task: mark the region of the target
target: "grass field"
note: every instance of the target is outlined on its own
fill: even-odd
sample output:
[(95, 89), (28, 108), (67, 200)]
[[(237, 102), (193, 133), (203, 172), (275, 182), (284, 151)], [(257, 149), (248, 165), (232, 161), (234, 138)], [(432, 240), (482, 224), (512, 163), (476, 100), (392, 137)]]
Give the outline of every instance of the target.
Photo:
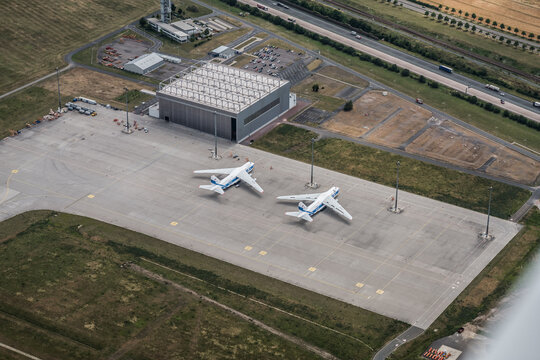
[(524, 220), (525, 227), (490, 263), (429, 328), (420, 336), (414, 340), (398, 348), (389, 359), (410, 360), (420, 359), (423, 351), (435, 340), (452, 334), (459, 328), (472, 321), (480, 315), (485, 314), (497, 304), (509, 290), (526, 268), (533, 257), (537, 256), (537, 252), (540, 247), (540, 212), (537, 208), (533, 208)]
[[(3, 280), (0, 284), (0, 322), (2, 342), (42, 358), (68, 359), (77, 358), (107, 358), (130, 359), (175, 358), (181, 354), (183, 358), (219, 358), (272, 359), (277, 357), (311, 359), (314, 355), (291, 343), (258, 328), (194, 297), (120, 267), (125, 261), (132, 261), (173, 281), (256, 318), (271, 326), (329, 351), (341, 358), (370, 358), (377, 348), (406, 328), (405, 324), (217, 260), (143, 235), (87, 218), (47, 211), (23, 213), (0, 224), (0, 252)], [(324, 328), (320, 324), (336, 330), (340, 333)]]
[[(193, 2), (189, 0), (178, 0), (173, 3), (178, 8), (182, 9), (182, 16), (185, 18), (194, 18), (210, 14), (212, 11), (209, 9)], [(192, 11), (196, 9), (198, 11)]]
[[(355, 70), (414, 98), (419, 97), (423, 99), (425, 103), (494, 135), (510, 142), (516, 142), (540, 152), (540, 133), (522, 125), (505, 118), (500, 114), (494, 114), (449, 95), (449, 90), (442, 88), (435, 90), (408, 77), (406, 78), (382, 68), (343, 53), (329, 46), (324, 45), (306, 37), (272, 24), (260, 18), (250, 16), (249, 21), (266, 28), (269, 32), (273, 32), (305, 47), (314, 50), (320, 50), (321, 55), (325, 56), (336, 62)], [(230, 7), (218, 0), (204, 0), (204, 2), (223, 10), (238, 15), (239, 9)]]
[[(400, 189), (413, 193), (481, 212), (487, 213), (487, 196), (489, 187), (493, 186), (492, 214), (502, 218), (507, 218), (517, 210), (530, 196), (530, 192), (519, 188), (456, 171), (440, 167), (339, 139), (323, 139), (315, 142), (315, 165), (390, 186), (395, 186), (395, 164), (398, 159), (401, 163), (400, 170)], [(313, 132), (285, 124), (277, 127), (252, 145), (260, 149), (305, 162), (311, 162), (311, 148), (310, 139), (318, 136)]]
[(99, 1), (77, 1), (67, 2), (60, 0), (49, 0), (22, 4), (15, 1), (0, 1), (0, 9), (1, 17), (0, 26), (2, 49), (0, 56), (0, 71), (2, 75), (0, 82), (0, 92), (3, 93), (53, 71), (58, 66), (63, 66), (63, 56), (71, 50), (141, 17), (159, 8), (159, 2), (148, 0), (126, 0), (121, 2)]
[[(339, 90), (345, 87), (345, 85), (335, 82), (330, 79), (314, 75), (316, 76), (309, 77), (294, 86), (291, 91), (298, 94), (301, 98), (306, 98), (314, 102), (314, 106), (319, 109), (331, 112), (339, 109), (346, 101), (331, 95), (336, 92), (333, 90)], [(320, 85), (320, 90), (315, 93), (311, 88), (316, 84)], [(338, 86), (331, 86), (336, 85)]]
[[(56, 110), (58, 106), (58, 95), (56, 91), (48, 90), (38, 86), (34, 86), (21, 91), (4, 99), (0, 100), (0, 138), (4, 138), (10, 134), (10, 129), (15, 131), (23, 128), (26, 123), (32, 123), (46, 114), (52, 109)], [(73, 97), (65, 93), (62, 99), (62, 103), (64, 103)]]

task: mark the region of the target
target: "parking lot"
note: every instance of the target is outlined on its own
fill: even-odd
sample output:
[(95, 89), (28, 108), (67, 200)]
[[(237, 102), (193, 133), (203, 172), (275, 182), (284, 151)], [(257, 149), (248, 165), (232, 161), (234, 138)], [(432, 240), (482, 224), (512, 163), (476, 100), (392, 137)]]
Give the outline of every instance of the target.
[[(295, 67), (294, 72), (298, 74), (298, 70), (294, 65), (298, 64), (302, 67), (306, 54), (297, 50), (279, 46), (272, 44), (272, 41), (267, 41), (262, 47), (258, 46), (253, 50), (246, 53), (247, 55), (252, 57), (247, 64), (243, 65), (243, 69), (264, 74), (283, 78), (289, 80), (292, 75), (299, 75), (297, 74), (289, 74), (289, 70)], [(307, 76), (307, 69), (304, 65), (305, 73), (302, 78)]]
[[(340, 187), (340, 203), (354, 217), (350, 223), (328, 210), (315, 215), (313, 223), (304, 223), (283, 214), (287, 211), (295, 211), (297, 203), (276, 201), (275, 196), (311, 192), (303, 187), (309, 179), (309, 165), (241, 145), (219, 140), (220, 161), (211, 160), (209, 151), (213, 146), (213, 137), (170, 123), (130, 113), (130, 120), (149, 130), (126, 135), (113, 119), (120, 118), (120, 112), (98, 107), (95, 118), (70, 111), (59, 119), (23, 131), (21, 135), (0, 142), (0, 221), (32, 209), (50, 209), (87, 216), (140, 232), (235, 264), (426, 329), (519, 230), (519, 225), (493, 217), (490, 226), (495, 239), (489, 243), (479, 240), (477, 235), (485, 228), (486, 215), (404, 192), (400, 193), (400, 205), (404, 210), (399, 216), (387, 210), (391, 206), (394, 189), (316, 167), (315, 178), (323, 191), (334, 185)], [(223, 196), (197, 188), (201, 184), (209, 184), (209, 176), (194, 175), (192, 170), (234, 167), (242, 164), (247, 159), (255, 162), (255, 177), (266, 192), (259, 194), (244, 184), (228, 189)]]

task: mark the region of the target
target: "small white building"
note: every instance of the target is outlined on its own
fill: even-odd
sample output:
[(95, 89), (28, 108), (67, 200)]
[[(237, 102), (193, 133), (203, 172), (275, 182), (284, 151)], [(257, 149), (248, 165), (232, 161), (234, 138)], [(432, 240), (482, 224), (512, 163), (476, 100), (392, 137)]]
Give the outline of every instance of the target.
[(148, 73), (156, 69), (165, 64), (165, 63), (162, 57), (155, 53), (151, 53), (149, 54), (145, 54), (129, 62), (124, 65), (124, 70), (143, 75)]
[(227, 59), (232, 58), (235, 54), (235, 50), (225, 46), (219, 46), (219, 47), (211, 51), (209, 54), (213, 56), (222, 58)]
[(171, 24), (167, 24), (162, 22), (155, 18), (148, 18), (147, 20), (151, 27), (156, 31), (161, 33), (165, 35), (173, 40), (180, 42), (187, 42), (190, 35), (180, 30), (176, 27)]
[(194, 35), (198, 34), (202, 32), (202, 30), (196, 26), (193, 25), (184, 20), (180, 21), (178, 21), (170, 24), (172, 26), (185, 33), (189, 35)]

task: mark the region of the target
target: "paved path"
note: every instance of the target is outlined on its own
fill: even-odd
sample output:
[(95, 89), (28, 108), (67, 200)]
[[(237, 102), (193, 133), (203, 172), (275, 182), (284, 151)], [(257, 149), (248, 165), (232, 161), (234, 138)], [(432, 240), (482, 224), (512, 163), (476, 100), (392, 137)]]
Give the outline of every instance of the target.
[(17, 349), (3, 343), (0, 343), (0, 347), (2, 347), (6, 349), (21, 355), (33, 360), (41, 360), (41, 359), (35, 356), (29, 354)]
[[(17, 88), (1, 95), (0, 94), (0, 99), (2, 99), (11, 95), (17, 92), (25, 89), (51, 77), (56, 75), (56, 71), (55, 71), (31, 82)], [(61, 69), (59, 69), (59, 73), (64, 72), (76, 66), (72, 63), (71, 63), (65, 67)]]
[(423, 333), (424, 331), (423, 329), (413, 326), (412, 326), (397, 337), (393, 340), (385, 345), (382, 349), (377, 352), (372, 360), (383, 360), (387, 358), (397, 347), (407, 342), (412, 340)]
[(537, 201), (540, 201), (540, 187), (537, 187), (533, 192), (533, 193), (526, 203), (513, 215), (512, 216), (510, 220), (515, 222), (519, 222), (529, 211), (531, 209), (534, 207)]
[[(64, 56), (64, 61), (68, 63), (67, 66), (59, 70), (59, 72), (64, 72), (70, 69), (78, 66), (84, 68), (120, 78), (148, 86), (157, 88), (157, 85), (146, 81), (135, 79), (131, 77), (111, 72), (89, 65), (77, 63), (72, 59), (73, 55), (83, 50), (96, 45), (107, 38), (114, 36), (128, 29), (136, 32), (146, 37), (149, 37), (143, 32), (138, 30), (135, 25), (139, 21), (137, 21), (113, 31), (97, 39), (71, 51)], [(56, 71), (55, 71), (26, 84), (1, 95), (0, 94), (0, 99), (2, 99), (36, 84), (51, 77), (56, 75)], [(161, 41), (155, 38), (149, 38), (154, 44), (151, 49), (155, 48), (159, 49), (162, 45)], [(155, 43), (154, 40), (156, 40), (160, 43)]]
[(383, 120), (377, 124), (364, 134), (360, 137), (364, 138), (367, 138), (370, 134), (376, 130), (381, 126), (396, 116), (397, 114), (403, 110), (400, 106), (399, 108), (394, 111), (393, 113), (388, 116)]

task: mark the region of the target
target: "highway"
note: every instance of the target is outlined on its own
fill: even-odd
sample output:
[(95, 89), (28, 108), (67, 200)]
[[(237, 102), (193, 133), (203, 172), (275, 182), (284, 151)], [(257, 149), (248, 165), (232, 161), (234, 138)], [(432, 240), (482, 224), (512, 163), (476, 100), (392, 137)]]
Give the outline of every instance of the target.
[[(285, 18), (294, 18), (297, 24), (309, 30), (337, 41), (365, 53), (379, 58), (391, 64), (395, 64), (402, 68), (406, 68), (415, 73), (453, 89), (475, 96), (479, 99), (493, 104), (501, 108), (526, 117), (533, 120), (540, 122), (540, 109), (534, 108), (531, 102), (516, 96), (507, 94), (503, 97), (497, 92), (485, 89), (485, 83), (480, 83), (465, 76), (454, 73), (450, 74), (439, 70), (438, 65), (415, 57), (386, 45), (381, 42), (366, 38), (357, 39), (351, 35), (349, 30), (336, 25), (297, 9), (277, 7), (274, 2), (267, 0), (256, 2), (252, 0), (242, 0), (242, 2), (254, 7), (259, 3), (269, 7), (268, 13)], [(501, 104), (500, 99), (505, 99), (505, 104)]]

